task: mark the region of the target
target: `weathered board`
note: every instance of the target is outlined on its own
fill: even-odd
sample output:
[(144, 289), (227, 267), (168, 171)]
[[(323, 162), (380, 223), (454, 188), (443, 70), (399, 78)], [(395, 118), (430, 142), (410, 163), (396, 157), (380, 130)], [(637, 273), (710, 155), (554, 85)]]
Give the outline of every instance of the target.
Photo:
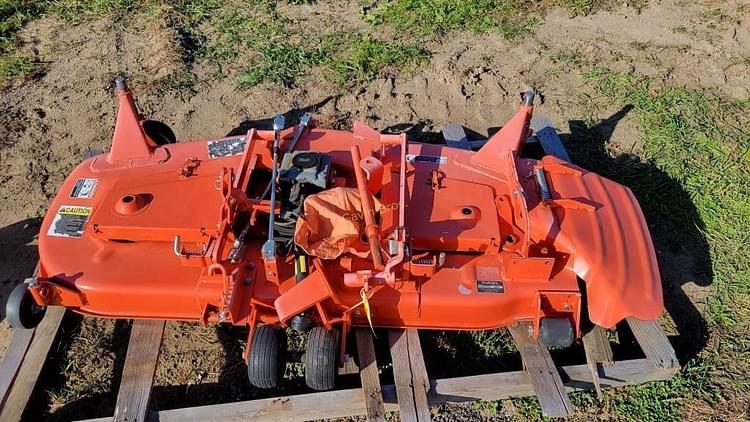
[(447, 145), (450, 147), (471, 150), (472, 146), (469, 141), (464, 129), (461, 125), (451, 123), (443, 125), (442, 133)]
[(2, 408), (15, 379), (22, 364), (27, 351), (34, 337), (34, 329), (28, 329), (26, 330), (14, 330), (12, 339), (0, 366), (0, 408)]
[[(31, 340), (21, 362), (15, 357), (7, 361), (8, 365), (20, 365), (17, 369), (9, 391), (6, 396), (5, 402), (0, 410), (0, 421), (19, 421), (33, 391), (48, 355), (51, 346), (55, 338), (66, 311), (63, 307), (52, 306), (48, 308), (43, 319), (35, 329), (22, 331), (33, 331)], [(27, 338), (29, 333), (15, 333), (17, 334), (23, 338), (18, 339), (19, 349), (15, 353), (20, 355), (20, 349), (23, 349), (23, 343)], [(14, 372), (12, 367), (2, 371), (9, 374)]]
[[(298, 395), (152, 412), (149, 420), (155, 422), (239, 421), (266, 420), (303, 421), (313, 419), (342, 418), (365, 414), (366, 410), (362, 389), (353, 388), (342, 390)], [(534, 390), (525, 371), (511, 371), (482, 375), (432, 380), (428, 399), (429, 405), (437, 405), (448, 402), (468, 402), (480, 400), (496, 400), (534, 395)], [(601, 383), (603, 388), (618, 387), (668, 379), (677, 372), (678, 368), (656, 368), (646, 359), (632, 359), (601, 367)], [(559, 371), (566, 380), (565, 387), (567, 392), (589, 390), (593, 388), (593, 381), (587, 364), (560, 367)], [(386, 411), (398, 411), (396, 388), (392, 385), (383, 385), (382, 392)], [(111, 421), (112, 417), (94, 419), (87, 422), (100, 422)]]
[(534, 116), (530, 122), (530, 126), (533, 131), (535, 136), (544, 150), (545, 154), (554, 156), (566, 161), (571, 161), (570, 157), (552, 123), (548, 118)]
[(367, 418), (370, 421), (385, 421), (385, 411), (382, 393), (372, 335), (370, 329), (360, 328), (355, 328), (355, 334), (358, 351), (360, 374)]
[(431, 420), (426, 393), (430, 388), (417, 329), (394, 329), (389, 331), (389, 342), (393, 365), (394, 381), (398, 398), (401, 421), (406, 422), (421, 422)]
[(606, 334), (605, 330), (598, 326), (594, 326), (589, 332), (584, 335), (582, 339), (587, 363), (591, 371), (597, 396), (602, 394), (599, 375), (599, 364), (611, 365), (613, 362), (613, 353)]
[(153, 380), (158, 359), (165, 325), (165, 320), (135, 320), (131, 329), (130, 338), (114, 413), (114, 422), (139, 422), (147, 420)]
[(679, 363), (674, 350), (666, 335), (660, 325), (658, 320), (654, 321), (644, 321), (632, 318), (627, 318), (626, 320), (637, 341), (647, 358), (654, 365), (661, 368), (679, 367)]
[(531, 334), (531, 323), (520, 323), (509, 328), (510, 332), (527, 370), (530, 382), (539, 401), (543, 415), (551, 417), (566, 417), (573, 413), (574, 408), (567, 395), (564, 386), (557, 369), (546, 347), (540, 344)]

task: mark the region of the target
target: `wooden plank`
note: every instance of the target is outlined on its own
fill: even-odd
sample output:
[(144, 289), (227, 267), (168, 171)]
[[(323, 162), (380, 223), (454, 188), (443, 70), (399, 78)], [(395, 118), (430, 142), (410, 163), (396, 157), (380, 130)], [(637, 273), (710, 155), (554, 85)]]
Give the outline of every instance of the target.
[(583, 336), (583, 344), (587, 363), (592, 374), (595, 389), (598, 396), (601, 396), (602, 392), (599, 375), (599, 364), (603, 363), (611, 366), (613, 362), (613, 353), (604, 329), (598, 326), (594, 326), (590, 331)]
[[(365, 414), (365, 403), (361, 388), (350, 389), (203, 406), (154, 412), (149, 416), (151, 421), (168, 422), (274, 420), (299, 421), (314, 419), (343, 418)], [(430, 405), (437, 405), (448, 402), (470, 402), (480, 400), (497, 400), (534, 395), (534, 390), (525, 371), (511, 371), (491, 374), (433, 380), (428, 398)], [(611, 388), (669, 379), (677, 372), (678, 368), (655, 368), (646, 358), (615, 362), (612, 366), (603, 366), (600, 375), (602, 387)], [(594, 387), (588, 365), (568, 365), (559, 369), (566, 380), (565, 389), (569, 392), (589, 390)], [(382, 391), (386, 411), (398, 411), (396, 388), (392, 385), (383, 385)], [(86, 422), (100, 422), (111, 421), (112, 417), (93, 419)]]
[(34, 329), (14, 329), (12, 339), (0, 366), (0, 409), (4, 404), (13, 383), (23, 362), (23, 360), (34, 336)]
[(338, 375), (346, 375), (359, 374), (360, 370), (358, 365), (357, 365), (356, 361), (353, 357), (349, 355), (345, 355), (344, 362), (343, 366), (338, 369)]
[(408, 339), (410, 364), (412, 369), (413, 380), (415, 387), (421, 387), (425, 392), (429, 392), (430, 388), (430, 383), (423, 355), (419, 334), (417, 329), (407, 329), (406, 334)]
[(355, 328), (355, 334), (358, 351), (360, 373), (364, 402), (368, 421), (385, 421), (385, 411), (382, 393), (372, 335), (369, 329), (361, 328)]
[(394, 381), (399, 404), (400, 417), (403, 422), (419, 422), (431, 420), (426, 393), (430, 385), (427, 377), (417, 330), (411, 329), (406, 330), (394, 329), (389, 331), (389, 341), (393, 364)]
[(657, 320), (651, 321), (644, 321), (633, 318), (627, 318), (626, 320), (629, 326), (646, 357), (654, 365), (661, 368), (666, 368), (679, 367), (679, 363), (674, 350), (666, 335)]
[(552, 155), (566, 161), (571, 161), (570, 157), (563, 144), (552, 123), (548, 118), (534, 116), (530, 122), (530, 126), (543, 149), (546, 155)]
[(543, 415), (551, 417), (566, 417), (573, 413), (574, 408), (567, 395), (559, 373), (547, 349), (532, 337), (532, 328), (530, 323), (520, 323), (508, 328), (520, 353), (528, 374), (530, 382), (538, 398)]
[(51, 306), (46, 311), (44, 318), (33, 331), (31, 342), (25, 352), (21, 365), (16, 374), (6, 400), (0, 412), (0, 421), (19, 421), (33, 391), (48, 355), (51, 346), (55, 338), (66, 311), (65, 307)]
[(599, 326), (593, 326), (595, 327), (583, 336), (583, 343), (587, 353), (591, 355), (592, 359), (596, 362), (611, 366), (614, 362), (612, 349), (608, 339), (606, 330)]
[(153, 380), (158, 359), (165, 325), (165, 320), (135, 320), (132, 326), (129, 343), (122, 375), (113, 418), (115, 422), (124, 422), (145, 421), (147, 418)]
[(443, 126), (442, 133), (447, 145), (454, 148), (464, 149), (471, 150), (472, 147), (468, 140), (468, 138), (462, 126), (454, 123), (448, 123)]

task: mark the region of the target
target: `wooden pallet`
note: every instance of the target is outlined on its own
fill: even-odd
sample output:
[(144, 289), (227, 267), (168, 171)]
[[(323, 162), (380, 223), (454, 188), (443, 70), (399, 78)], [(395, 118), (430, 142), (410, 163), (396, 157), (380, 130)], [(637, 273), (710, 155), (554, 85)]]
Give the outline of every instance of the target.
[[(349, 389), (169, 410), (149, 411), (149, 400), (164, 327), (164, 321), (134, 321), (114, 415), (89, 421), (233, 421), (258, 419), (298, 421), (366, 415), (370, 421), (385, 421), (385, 411), (399, 411), (402, 421), (427, 421), (431, 420), (429, 407), (447, 402), (466, 402), (480, 400), (495, 400), (534, 395), (538, 397), (544, 414), (550, 416), (566, 416), (574, 410), (567, 397), (569, 392), (614, 387), (668, 379), (680, 370), (673, 348), (657, 322), (628, 319), (627, 323), (646, 357), (614, 362), (609, 341), (603, 329), (596, 328), (583, 337), (586, 364), (557, 367), (544, 347), (528, 335), (528, 326), (522, 323), (509, 329), (524, 362), (525, 370), (443, 379), (430, 379), (427, 373), (417, 330), (390, 330), (388, 337), (393, 363), (395, 385), (381, 385), (371, 332), (367, 329), (354, 329), (359, 357), (358, 365), (347, 365), (360, 373), (362, 387)], [(5, 400), (0, 411), (0, 421), (15, 421), (19, 419), (29, 399), (65, 311), (61, 308), (50, 308), (41, 325), (34, 330), (17, 330), (0, 369), (0, 392)]]
[[(150, 410), (149, 402), (165, 321), (134, 321), (114, 415), (89, 421), (207, 421), (278, 420), (297, 421), (366, 415), (370, 421), (384, 421), (386, 411), (399, 411), (402, 421), (429, 421), (431, 417), (429, 406), (450, 402), (466, 402), (480, 400), (494, 400), (537, 395), (544, 415), (563, 417), (575, 411), (567, 395), (571, 391), (594, 390), (668, 379), (680, 370), (674, 350), (658, 322), (627, 319), (627, 324), (646, 357), (615, 362), (606, 331), (596, 326), (582, 338), (586, 364), (559, 367), (555, 365), (547, 349), (531, 336), (529, 324), (519, 324), (508, 328), (519, 352), (524, 366), (523, 370), (445, 379), (429, 379), (417, 330), (389, 330), (388, 339), (393, 365), (394, 385), (381, 385), (371, 331), (359, 328), (354, 330), (359, 359), (358, 365), (347, 359), (343, 372), (360, 372), (361, 388), (356, 388), (169, 410)], [(0, 368), (0, 422), (19, 420), (33, 390), (65, 312), (62, 308), (49, 308), (43, 322), (34, 330), (17, 330)], [(538, 126), (546, 124), (549, 128), (535, 127), (539, 142), (547, 152), (569, 159), (558, 137), (547, 121), (535, 120), (531, 125)], [(467, 147), (462, 127), (450, 126), (446, 134), (460, 146)]]

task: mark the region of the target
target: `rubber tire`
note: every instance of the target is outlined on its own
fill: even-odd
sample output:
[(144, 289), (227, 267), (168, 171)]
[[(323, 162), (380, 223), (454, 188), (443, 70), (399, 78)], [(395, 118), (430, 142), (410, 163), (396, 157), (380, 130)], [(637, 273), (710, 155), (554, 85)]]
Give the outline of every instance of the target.
[(304, 356), (305, 372), (305, 381), (307, 386), (313, 390), (322, 391), (334, 389), (338, 368), (339, 331), (335, 328), (330, 331), (320, 326), (316, 326), (310, 331), (307, 344), (306, 352)]
[(40, 307), (35, 303), (26, 283), (23, 283), (16, 286), (10, 294), (6, 303), (6, 317), (10, 326), (16, 329), (31, 329), (36, 327), (42, 320), (46, 312), (46, 308)]
[(280, 381), (283, 376), (286, 364), (287, 341), (285, 329), (277, 325), (261, 325), (257, 327), (253, 337), (249, 353), (248, 366), (248, 378), (250, 383), (255, 387), (264, 389), (275, 388), (279, 385)]

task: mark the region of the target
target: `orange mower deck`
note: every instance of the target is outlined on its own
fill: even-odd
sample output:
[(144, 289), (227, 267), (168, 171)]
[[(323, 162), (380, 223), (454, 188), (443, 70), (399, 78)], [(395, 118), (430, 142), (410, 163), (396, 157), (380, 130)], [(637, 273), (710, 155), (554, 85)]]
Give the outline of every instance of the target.
[[(111, 152), (86, 159), (71, 172), (51, 204), (39, 236), (40, 272), (25, 286), (38, 307), (64, 306), (82, 314), (112, 318), (161, 319), (226, 323), (250, 327), (251, 338), (264, 325), (286, 326), (302, 316), (310, 324), (335, 333), (341, 351), (351, 326), (382, 327), (460, 330), (486, 330), (530, 320), (536, 337), (565, 339), (569, 336), (548, 331), (568, 327), (570, 340), (581, 337), (582, 327), (590, 322), (608, 329), (627, 317), (653, 321), (663, 312), (661, 285), (654, 250), (644, 217), (630, 189), (550, 155), (538, 160), (520, 156), (529, 134), (533, 95), (527, 95), (517, 114), (477, 152), (432, 144), (410, 143), (405, 135), (383, 135), (357, 122), (352, 132), (321, 129), (311, 124), (272, 131), (252, 129), (242, 136), (160, 145), (143, 129), (144, 123), (125, 84), (118, 81), (119, 110)], [(274, 151), (280, 164), (296, 136), (294, 151), (316, 153), (302, 158), (324, 160), (330, 167), (323, 177), (325, 189), (303, 197), (305, 209), (326, 193), (352, 196), (359, 209), (340, 211), (338, 216), (360, 228), (359, 237), (348, 238), (335, 258), (316, 256), (309, 246), (274, 240), (274, 255), (268, 254), (270, 212), (275, 213), (271, 226), (290, 222), (283, 182), (275, 182), (272, 199), (266, 194), (274, 168)], [(291, 183), (292, 191), (312, 186)]]

